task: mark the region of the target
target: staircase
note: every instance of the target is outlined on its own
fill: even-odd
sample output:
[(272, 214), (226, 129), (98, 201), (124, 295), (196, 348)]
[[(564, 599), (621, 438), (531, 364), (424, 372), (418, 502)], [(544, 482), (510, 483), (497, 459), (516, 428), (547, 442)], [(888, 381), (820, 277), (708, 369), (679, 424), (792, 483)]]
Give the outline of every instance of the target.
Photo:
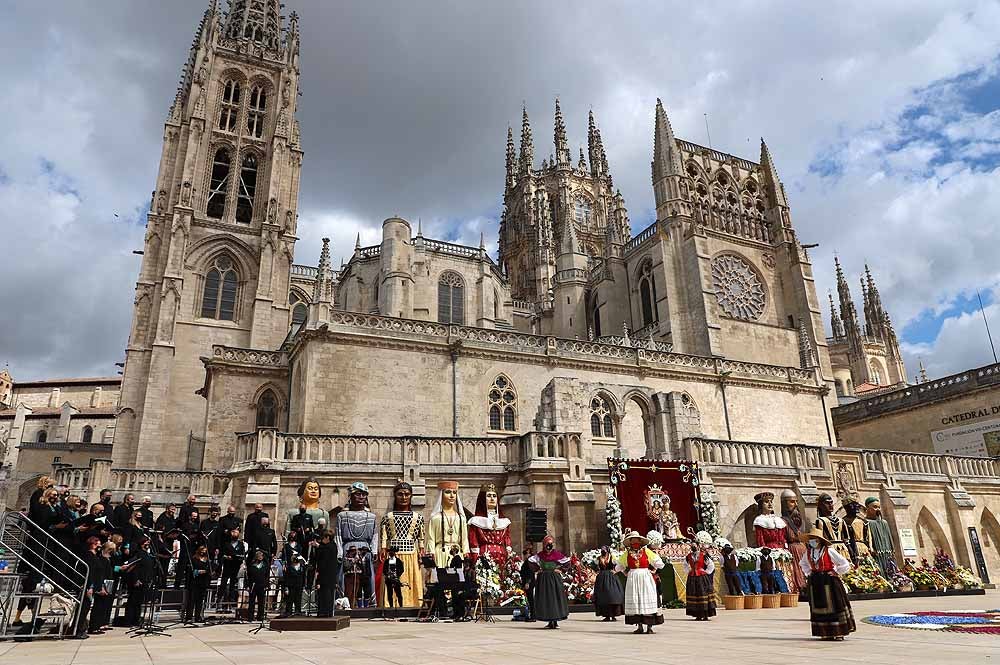
[[(71, 551), (40, 527), (18, 512), (0, 512), (0, 640), (17, 637), (22, 639), (59, 638), (74, 633), (79, 614), (76, 610), (83, 602), (88, 572), (88, 566)], [(19, 628), (12, 625), (20, 599), (28, 600), (32, 621), (26, 634), (17, 634)], [(73, 611), (68, 615), (58, 610), (50, 601), (57, 594), (73, 601)], [(29, 576), (34, 580), (40, 580), (38, 587), (31, 592), (22, 592), (22, 580)], [(45, 620), (40, 627), (35, 625), (38, 618)]]

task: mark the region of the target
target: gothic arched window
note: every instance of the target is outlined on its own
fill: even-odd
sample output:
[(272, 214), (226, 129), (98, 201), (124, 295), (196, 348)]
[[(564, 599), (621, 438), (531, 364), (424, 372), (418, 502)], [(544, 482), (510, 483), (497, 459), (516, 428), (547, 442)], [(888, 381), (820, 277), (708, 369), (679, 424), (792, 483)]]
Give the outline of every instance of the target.
[(614, 431), (614, 426), (611, 409), (608, 401), (604, 396), (598, 395), (593, 398), (590, 405), (591, 409), (591, 432), (594, 437), (611, 438), (615, 436)]
[(658, 320), (656, 308), (656, 294), (655, 277), (653, 273), (651, 263), (647, 261), (640, 270), (639, 285), (643, 327), (649, 325)]
[(277, 421), (278, 401), (273, 391), (268, 388), (260, 397), (257, 403), (256, 418), (256, 428), (269, 427), (277, 427)]
[(882, 385), (883, 379), (881, 371), (878, 363), (873, 360), (870, 365), (871, 373), (871, 382), (875, 385)]
[(228, 256), (223, 255), (216, 258), (206, 275), (202, 302), (201, 317), (214, 319), (231, 321), (235, 320), (235, 312), (238, 288), (238, 276), (232, 261)]
[(47, 430), (42, 430), (37, 433), (36, 438), (36, 442), (41, 443), (47, 443)]
[(602, 337), (601, 326), (600, 305), (595, 305), (593, 312), (593, 324), (594, 334), (596, 338)]
[(292, 326), (297, 326), (305, 322), (308, 317), (308, 306), (296, 292), (292, 291), (289, 296), (289, 303), (291, 307), (291, 322)]
[(579, 228), (585, 228), (590, 224), (592, 211), (591, 204), (587, 198), (580, 196), (574, 200), (574, 218), (576, 223)]
[(438, 285), (438, 322), (460, 325), (464, 325), (464, 282), (459, 274), (452, 271), (445, 271), (440, 277)]
[(93, 437), (93, 428), (90, 426), (85, 426), (82, 432), (81, 441), (84, 443), (92, 443)]
[(236, 222), (247, 224), (252, 222), (254, 201), (257, 179), (257, 157), (252, 153), (246, 153), (241, 164), (237, 195)]
[(235, 132), (236, 130), (239, 112), (240, 96), (240, 85), (238, 81), (232, 80), (227, 80), (224, 85), (223, 94), (218, 126), (220, 130), (228, 132)]
[(248, 135), (257, 138), (261, 138), (264, 126), (266, 105), (266, 91), (263, 85), (257, 85), (252, 88), (250, 93), (246, 125)]
[(513, 384), (505, 375), (498, 375), (492, 385), (489, 394), (489, 429), (496, 431), (516, 431), (516, 394)]
[(221, 148), (216, 151), (213, 161), (209, 191), (206, 213), (211, 218), (220, 219), (224, 216), (231, 164), (229, 152), (226, 148)]

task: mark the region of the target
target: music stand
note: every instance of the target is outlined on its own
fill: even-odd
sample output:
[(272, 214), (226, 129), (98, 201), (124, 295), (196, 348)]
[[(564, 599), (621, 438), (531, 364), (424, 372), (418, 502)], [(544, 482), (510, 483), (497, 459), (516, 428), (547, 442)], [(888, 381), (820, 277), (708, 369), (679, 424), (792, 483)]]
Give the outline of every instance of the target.
[[(276, 628), (272, 628), (269, 624), (267, 616), (267, 601), (268, 595), (266, 592), (263, 605), (264, 612), (257, 626), (248, 630), (248, 634), (256, 634), (263, 630), (277, 632), (281, 632), (281, 630)], [(276, 590), (274, 582), (269, 576), (268, 583), (268, 587), (267, 591)], [(248, 617), (252, 621), (254, 617)]]
[(139, 626), (126, 631), (130, 638), (150, 636), (163, 636), (172, 637), (172, 635), (166, 631), (170, 628), (179, 624), (180, 622), (171, 623), (166, 625), (159, 625), (156, 620), (162, 601), (164, 589), (152, 589), (148, 594), (150, 597), (148, 603), (144, 609), (142, 621)]

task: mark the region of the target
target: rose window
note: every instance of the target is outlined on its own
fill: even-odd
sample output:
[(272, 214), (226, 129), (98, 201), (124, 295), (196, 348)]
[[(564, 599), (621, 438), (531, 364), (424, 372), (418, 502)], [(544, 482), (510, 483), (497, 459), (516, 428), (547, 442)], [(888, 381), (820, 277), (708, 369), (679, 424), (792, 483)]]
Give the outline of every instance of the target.
[(758, 320), (762, 314), (765, 306), (765, 296), (763, 287), (755, 271), (744, 259), (733, 255), (722, 255), (712, 261), (712, 272), (713, 284), (718, 302), (723, 311), (730, 317), (747, 320)]

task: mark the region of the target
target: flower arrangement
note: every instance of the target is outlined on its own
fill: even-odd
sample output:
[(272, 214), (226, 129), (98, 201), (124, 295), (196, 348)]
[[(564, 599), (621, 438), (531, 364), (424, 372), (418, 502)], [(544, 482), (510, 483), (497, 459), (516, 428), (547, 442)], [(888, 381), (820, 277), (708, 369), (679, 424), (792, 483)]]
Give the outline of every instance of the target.
[[(599, 572), (599, 560), (601, 553), (601, 549), (593, 549), (584, 552), (581, 556), (581, 561), (587, 568), (596, 572)], [(620, 558), (622, 551), (610, 548), (610, 557), (612, 562), (616, 561)]]
[(706, 531), (714, 537), (720, 536), (720, 529), (717, 510), (713, 497), (713, 493), (710, 486), (701, 486), (699, 489), (699, 504), (702, 529)]
[(982, 582), (967, 568), (956, 565), (949, 555), (940, 548), (935, 552), (934, 568), (948, 583), (950, 587), (958, 589), (962, 588), (971, 589), (981, 588)]
[(574, 557), (569, 566), (564, 569), (559, 569), (567, 595), (567, 599), (571, 602), (584, 603), (590, 602), (593, 594), (596, 577), (593, 571), (589, 570), (578, 560)]
[(609, 541), (613, 547), (617, 547), (621, 545), (623, 536), (622, 527), (622, 513), (621, 504), (617, 498), (614, 487), (610, 486), (607, 489), (606, 519), (609, 535)]
[(479, 586), (481, 593), (492, 599), (499, 599), (502, 595), (501, 591), (500, 572), (497, 565), (486, 552), (484, 552), (477, 558), (475, 567), (476, 581)]
[(510, 605), (521, 607), (526, 606), (526, 599), (524, 591), (521, 585), (520, 568), (523, 562), (522, 557), (516, 554), (511, 554), (508, 558), (506, 564), (500, 567), (499, 573), (500, 593), (497, 603), (503, 606)]
[(714, 541), (714, 546), (720, 550), (727, 546), (731, 547), (732, 545), (730, 541), (720, 536), (717, 536)]
[[(741, 569), (752, 570), (756, 569), (756, 563), (762, 555), (761, 548), (749, 547), (744, 547), (733, 551), (741, 565)], [(781, 548), (771, 549), (769, 555), (771, 559), (777, 562), (791, 562), (793, 559), (792, 554), (786, 549)], [(720, 540), (725, 544), (730, 543), (725, 539), (716, 539), (716, 546), (721, 549)], [(744, 568), (743, 563), (753, 563), (753, 567)]]
[(882, 576), (880, 568), (870, 555), (862, 555), (857, 565), (849, 571), (843, 574), (841, 578), (851, 591), (858, 593), (871, 593), (890, 592), (894, 590), (892, 584)]
[[(945, 583), (939, 574), (932, 571), (928, 565), (924, 565), (917, 567), (912, 560), (907, 559), (904, 563), (903, 573), (911, 580), (915, 586), (927, 588), (937, 588), (940, 583), (943, 589), (946, 583)], [(926, 559), (923, 563), (926, 564)]]
[(651, 530), (646, 535), (649, 548), (658, 549), (664, 545), (664, 536), (659, 531)]

